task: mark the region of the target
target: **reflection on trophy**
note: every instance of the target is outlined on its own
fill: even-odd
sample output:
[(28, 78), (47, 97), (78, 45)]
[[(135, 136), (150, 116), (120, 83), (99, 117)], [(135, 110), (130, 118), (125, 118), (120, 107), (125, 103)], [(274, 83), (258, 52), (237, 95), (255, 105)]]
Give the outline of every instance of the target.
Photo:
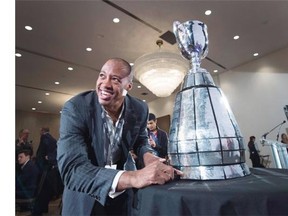
[(184, 172), (182, 179), (192, 179), (203, 180), (226, 179), (242, 177), (250, 174), (249, 168), (245, 163), (245, 152), (243, 138), (237, 123), (226, 99), (221, 89), (216, 86), (210, 74), (204, 69), (200, 67), (201, 59), (205, 58), (208, 52), (208, 40), (207, 27), (204, 23), (195, 20), (191, 20), (181, 24), (177, 20), (173, 24), (173, 29), (179, 49), (184, 57), (190, 61), (190, 69), (184, 79), (181, 91), (177, 93), (175, 101), (169, 137), (168, 153), (170, 164)]

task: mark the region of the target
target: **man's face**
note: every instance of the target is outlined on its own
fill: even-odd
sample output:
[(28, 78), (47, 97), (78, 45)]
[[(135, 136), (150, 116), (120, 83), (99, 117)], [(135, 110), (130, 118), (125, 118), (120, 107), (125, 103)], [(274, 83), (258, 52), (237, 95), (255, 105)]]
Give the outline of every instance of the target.
[(18, 156), (18, 162), (21, 166), (22, 165), (28, 160), (29, 160), (29, 157), (31, 156), (27, 155), (27, 156), (23, 153), (19, 153)]
[(147, 121), (147, 128), (151, 131), (157, 130), (156, 129), (156, 121), (158, 120), (149, 120), (151, 121)]
[(123, 91), (129, 90), (132, 88), (132, 84), (129, 79), (129, 75), (127, 69), (123, 64), (122, 62), (117, 61), (113, 60), (109, 60), (103, 65), (96, 83), (96, 90), (98, 97), (99, 103), (103, 105), (105, 108), (112, 109), (119, 108), (122, 104), (124, 100)]
[(29, 130), (24, 130), (21, 135), (21, 137), (22, 139), (27, 141), (29, 136), (29, 132), (30, 134)]

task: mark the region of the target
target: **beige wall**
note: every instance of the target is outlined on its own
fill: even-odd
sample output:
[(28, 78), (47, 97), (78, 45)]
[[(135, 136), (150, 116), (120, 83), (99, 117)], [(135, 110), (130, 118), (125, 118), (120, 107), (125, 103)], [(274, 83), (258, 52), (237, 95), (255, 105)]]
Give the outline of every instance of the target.
[(40, 139), (40, 128), (44, 126), (50, 128), (50, 134), (56, 139), (60, 138), (59, 137), (60, 113), (59, 115), (33, 112), (29, 112), (19, 111), (16, 110), (15, 125), (15, 140), (18, 136), (18, 134), (20, 130), (26, 128), (30, 130), (29, 140), (32, 140), (32, 144), (34, 152), (34, 156), (36, 152), (37, 151)]
[[(288, 63), (287, 59), (288, 53), (288, 47), (272, 54), (263, 57), (227, 72), (220, 75), (221, 88), (224, 92), (228, 100), (232, 110), (236, 118), (244, 138), (248, 142), (251, 135), (255, 135), (260, 151), (260, 155), (270, 155), (270, 160), (272, 157), (271, 149), (266, 146), (262, 146), (259, 141), (263, 134), (269, 131), (277, 125), (287, 119), (285, 115), (283, 107), (288, 104)], [(279, 127), (268, 135), (266, 139), (275, 140), (278, 132), (282, 133), (286, 132), (288, 128), (288, 124), (286, 122), (281, 128)], [(246, 160), (250, 163), (248, 150), (246, 148)], [(270, 166), (274, 166), (273, 160)]]

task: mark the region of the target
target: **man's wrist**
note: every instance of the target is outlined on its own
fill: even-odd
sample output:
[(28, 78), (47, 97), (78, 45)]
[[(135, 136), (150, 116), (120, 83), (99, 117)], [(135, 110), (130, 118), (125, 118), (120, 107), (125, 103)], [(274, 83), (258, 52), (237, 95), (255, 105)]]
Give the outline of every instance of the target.
[(135, 187), (135, 179), (134, 181), (136, 174), (137, 171), (126, 171), (120, 176), (117, 186), (116, 191), (122, 191), (130, 188)]
[(125, 191), (123, 190), (116, 190), (118, 189), (117, 185), (118, 186), (121, 175), (126, 171), (119, 171), (114, 178), (111, 188), (109, 192), (109, 196), (112, 198), (114, 198), (118, 196), (119, 195)]
[(157, 158), (154, 154), (151, 153), (153, 152), (146, 152), (143, 156), (143, 161), (145, 165), (146, 166), (151, 163), (155, 161), (156, 160), (158, 160), (158, 156)]

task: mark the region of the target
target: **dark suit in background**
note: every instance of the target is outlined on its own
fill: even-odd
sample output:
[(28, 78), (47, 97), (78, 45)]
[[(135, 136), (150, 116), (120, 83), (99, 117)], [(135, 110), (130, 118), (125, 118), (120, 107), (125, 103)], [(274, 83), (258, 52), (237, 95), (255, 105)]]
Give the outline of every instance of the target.
[(19, 137), (18, 139), (16, 139), (15, 151), (16, 155), (15, 153), (16, 158), (15, 156), (16, 162), (16, 175), (19, 171), (20, 172), (21, 167), (18, 163), (18, 154), (24, 150), (29, 152), (30, 157), (32, 158), (33, 154), (33, 148), (31, 144), (32, 144), (32, 141), (28, 142), (29, 141), (23, 141), (23, 140), (21, 141)]
[(34, 201), (37, 194), (38, 183), (40, 175), (38, 168), (34, 162), (30, 158), (30, 150), (24, 150), (26, 149), (19, 151), (18, 157), (19, 165), (19, 169), (17, 173), (16, 171), (16, 189), (15, 187), (16, 195), (16, 209), (20, 211), (29, 211), (33, 210), (34, 206)]
[(257, 148), (256, 150), (255, 141), (255, 136), (250, 136), (250, 138), (248, 144), (249, 151), (250, 155), (250, 158), (252, 162), (252, 166), (255, 167), (263, 167), (261, 168), (265, 167), (261, 164), (260, 159), (260, 158)]
[[(41, 134), (39, 146), (37, 150), (36, 156), (36, 160), (38, 165), (42, 172), (43, 171), (48, 169), (52, 166), (58, 165), (57, 164), (57, 159), (56, 161), (57, 151), (57, 140), (48, 132), (44, 132)], [(46, 157), (47, 155), (47, 159)]]
[(40, 187), (38, 196), (36, 202), (34, 211), (34, 215), (40, 215), (45, 212), (48, 212), (49, 203), (51, 199), (57, 192), (58, 181), (57, 180), (57, 174), (58, 170), (56, 156), (57, 158), (57, 141), (49, 132), (49, 128), (44, 128), (44, 126), (41, 130), (41, 134), (39, 146), (37, 150), (36, 157), (36, 162), (40, 170), (43, 183)]
[[(101, 117), (102, 108), (99, 102), (95, 91), (88, 91), (77, 96), (66, 102), (62, 111), (60, 126), (60, 137), (58, 141), (57, 159), (61, 176), (64, 183), (63, 204), (62, 215), (86, 215), (97, 214), (102, 215), (109, 214), (113, 215), (118, 214), (127, 215), (127, 208), (126, 203), (129, 190), (112, 200), (108, 194), (115, 176), (120, 170), (108, 169), (104, 168), (106, 161), (104, 154), (104, 144), (105, 134), (103, 131), (103, 121)], [(122, 134), (122, 139), (120, 143), (121, 155), (120, 159), (117, 163), (117, 169), (122, 169), (127, 157), (128, 151), (132, 149), (141, 159), (143, 154), (150, 150), (148, 143), (148, 139), (146, 127), (148, 115), (148, 108), (146, 104), (140, 100), (127, 95), (125, 98), (124, 122)]]
[[(168, 137), (167, 133), (164, 130), (160, 129), (157, 125), (157, 136), (156, 140), (154, 140), (156, 143), (156, 147), (152, 149), (156, 149), (154, 150), (157, 151), (158, 154), (157, 155), (162, 158), (166, 158), (168, 155), (167, 151), (168, 143)], [(152, 137), (154, 136), (153, 132), (150, 132), (148, 128), (148, 133), (150, 137)]]
[(25, 165), (21, 167), (19, 171), (16, 175), (16, 199), (29, 199), (34, 197), (36, 193), (39, 176), (39, 171), (37, 167), (33, 161), (31, 160), (29, 160)]

